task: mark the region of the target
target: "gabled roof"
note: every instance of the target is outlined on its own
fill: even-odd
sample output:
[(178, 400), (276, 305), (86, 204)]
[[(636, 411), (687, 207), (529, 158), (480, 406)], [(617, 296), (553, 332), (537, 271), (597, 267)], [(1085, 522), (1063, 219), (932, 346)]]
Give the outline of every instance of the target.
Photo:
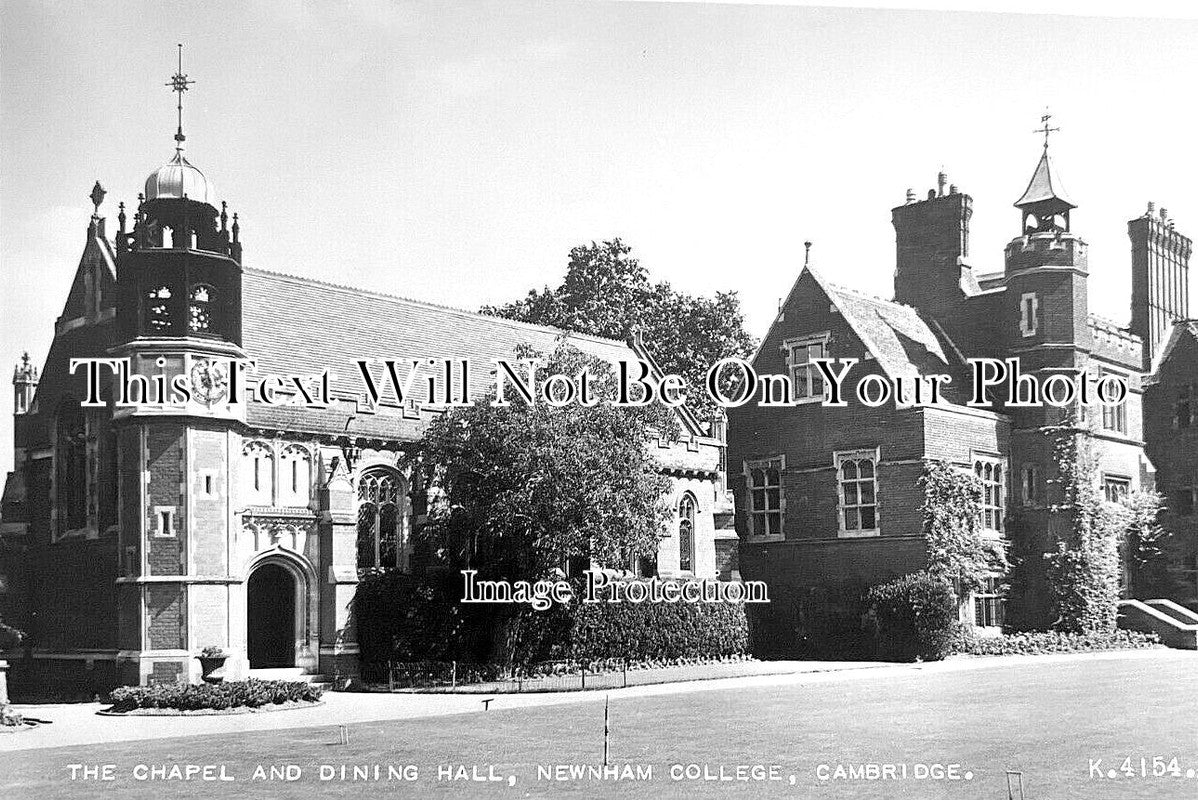
[(1151, 369), (1149, 380), (1156, 380), (1162, 368), (1183, 336), (1189, 336), (1198, 342), (1198, 319), (1179, 320), (1174, 323), (1164, 346), (1157, 354)]
[(1077, 207), (1068, 197), (1061, 183), (1058, 175), (1054, 175), (1052, 163), (1048, 153), (1047, 147), (1045, 147), (1040, 160), (1024, 194), (1014, 205), (1020, 207), (1051, 200), (1056, 200), (1072, 209)]
[[(787, 298), (788, 303), (807, 273), (824, 292), (887, 376), (891, 378), (943, 373), (964, 363), (958, 350), (939, 326), (930, 325), (910, 306), (869, 296), (828, 282), (811, 265), (804, 265)], [(771, 339), (773, 325), (760, 345)]]
[(886, 373), (892, 377), (942, 373), (953, 364), (956, 355), (946, 336), (940, 335), (911, 307), (895, 302), (878, 299), (841, 287), (831, 286), (829, 293), (831, 299)]

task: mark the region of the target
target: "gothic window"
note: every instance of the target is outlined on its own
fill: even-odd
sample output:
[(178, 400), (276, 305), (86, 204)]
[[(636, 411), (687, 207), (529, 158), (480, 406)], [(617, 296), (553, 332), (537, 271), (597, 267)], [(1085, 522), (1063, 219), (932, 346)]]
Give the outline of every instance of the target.
[(273, 452), (270, 446), (263, 442), (250, 442), (245, 446), (243, 465), (243, 489), (247, 504), (255, 506), (271, 506), (274, 501), (274, 463)]
[(161, 286), (148, 291), (145, 305), (146, 325), (149, 332), (168, 332), (172, 327), (172, 322), (169, 302), (173, 296), (169, 287)]
[(1115, 503), (1119, 503), (1126, 499), (1130, 492), (1131, 486), (1130, 478), (1111, 475), (1103, 475), (1103, 491), (1105, 499), (1109, 502)]
[(678, 512), (679, 516), (679, 571), (684, 572), (694, 572), (694, 566), (695, 523), (696, 505), (694, 497), (688, 492), (683, 497), (679, 504)]
[[(1127, 433), (1127, 417), (1126, 400), (1116, 405), (1102, 405), (1102, 429), (1120, 433)], [(1121, 374), (1102, 369), (1100, 377)]]
[(877, 485), (876, 471), (878, 455), (876, 450), (838, 453), (834, 455), (838, 479), (840, 514), (840, 531), (843, 536), (874, 535), (878, 533)]
[(213, 304), (215, 300), (215, 290), (210, 286), (201, 284), (193, 287), (190, 294), (189, 317), (189, 328), (192, 332), (207, 333), (211, 331)]
[(783, 532), (783, 512), (781, 498), (781, 484), (780, 475), (782, 468), (782, 459), (768, 459), (766, 460), (746, 462), (745, 468), (748, 485), (750, 529), (750, 535), (756, 537), (781, 536)]
[(787, 360), (793, 387), (793, 395), (796, 400), (815, 400), (824, 398), (824, 385), (822, 373), (813, 360), (826, 358), (826, 337), (822, 337), (786, 342), (788, 356)]
[(88, 517), (88, 461), (86, 423), (83, 409), (69, 396), (63, 400), (56, 422), (55, 477), (55, 494), (59, 535), (86, 528)]
[(1189, 428), (1194, 423), (1194, 409), (1193, 404), (1194, 394), (1192, 385), (1186, 385), (1180, 391), (1175, 406), (1175, 415), (1174, 422), (1176, 428), (1183, 429)]
[(407, 497), (407, 488), (403, 478), (390, 469), (374, 469), (363, 474), (359, 481), (358, 494), (359, 503), (357, 544), (358, 564), (359, 569), (382, 567), (406, 569), (406, 524), (405, 513)]
[(1004, 515), (1004, 477), (1002, 463), (996, 459), (979, 458), (974, 461), (974, 473), (982, 485), (982, 498), (981, 523), (985, 530), (998, 531), (1002, 530)]
[(283, 450), (280, 459), (279, 481), (280, 485), (280, 504), (286, 506), (307, 506), (310, 501), (310, 492), (311, 460), (308, 451), (299, 445), (290, 445)]

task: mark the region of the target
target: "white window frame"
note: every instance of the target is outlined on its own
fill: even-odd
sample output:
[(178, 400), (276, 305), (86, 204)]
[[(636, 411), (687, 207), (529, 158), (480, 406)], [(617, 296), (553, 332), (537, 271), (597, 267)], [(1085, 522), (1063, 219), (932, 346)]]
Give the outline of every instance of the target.
[[(1103, 431), (1124, 435), (1128, 434), (1128, 423), (1127, 398), (1115, 407), (1099, 403), (1101, 410), (1101, 427)], [(1122, 378), (1124, 382), (1130, 385), (1130, 377), (1127, 373), (1113, 370), (1104, 366), (1099, 368), (1097, 378), (1101, 380), (1107, 376), (1114, 376)], [(1108, 420), (1113, 424), (1108, 426)]]
[[(993, 583), (970, 593), (969, 602), (969, 613), (974, 626), (985, 631), (1002, 631), (1005, 615), (1006, 598), (1000, 587), (1004, 576), (997, 574), (986, 575), (985, 581)], [(978, 612), (978, 602), (994, 601), (997, 612), (996, 625), (984, 625), (979, 617)]]
[[(279, 485), (277, 491), (280, 505), (292, 507), (307, 507), (311, 502), (312, 454), (307, 448), (299, 444), (289, 444), (281, 449), (279, 456)], [(297, 482), (293, 491), (292, 480)]]
[[(241, 489), (245, 494), (245, 501), (247, 505), (261, 507), (271, 507), (275, 504), (277, 487), (276, 474), (277, 453), (271, 444), (262, 440), (248, 440), (243, 447), (243, 462), (244, 476)], [(255, 465), (254, 460), (257, 456), (262, 458), (261, 471), (255, 474)], [(256, 476), (258, 480), (258, 486), (254, 485)], [(264, 480), (267, 486), (261, 486)]]
[[(153, 515), (153, 536), (160, 538), (173, 538), (177, 536), (177, 525), (176, 506), (162, 506), (156, 505), (152, 507)], [(167, 519), (167, 525), (163, 525), (163, 518)]]
[[(687, 491), (683, 493), (676, 507), (676, 511), (678, 518), (678, 571), (682, 574), (694, 575), (696, 571), (696, 520), (698, 512), (698, 505), (697, 500), (691, 492)], [(689, 523), (689, 566), (683, 566), (683, 525)], [(689, 517), (683, 515), (683, 508), (687, 503), (690, 507), (690, 513)]]
[[(817, 358), (828, 358), (827, 347), (830, 336), (829, 331), (785, 340), (783, 344), (788, 373), (791, 383), (791, 402), (796, 405), (822, 402), (826, 397), (828, 388), (818, 367), (810, 362), (810, 348), (818, 344), (821, 354)], [(796, 352), (803, 350), (803, 361), (798, 360)], [(804, 394), (800, 395), (799, 390), (800, 380), (804, 388)], [(818, 394), (814, 393), (817, 384), (820, 388)], [(798, 377), (801, 370), (803, 377)]]
[[(881, 506), (878, 490), (878, 471), (880, 460), (880, 448), (848, 451), (838, 451), (833, 454), (837, 499), (837, 513), (838, 537), (843, 538), (863, 538), (881, 536)], [(857, 504), (845, 504), (845, 482), (842, 476), (842, 466), (847, 461), (861, 461), (867, 459), (872, 461), (872, 476), (869, 480), (861, 478), (858, 470), (858, 477), (852, 480), (856, 486)], [(874, 512), (874, 524), (872, 528), (849, 528), (846, 524), (847, 509), (857, 509), (859, 525), (861, 521), (861, 509), (872, 507)], [(873, 503), (861, 503), (861, 487), (867, 480), (873, 483)]]
[[(1006, 459), (996, 454), (982, 451), (971, 451), (970, 472), (983, 483), (982, 509), (979, 523), (984, 536), (988, 534), (991, 538), (1001, 536), (1007, 512), (1008, 477), (1009, 473)], [(986, 465), (1001, 471), (998, 481), (985, 479), (985, 469)], [(997, 504), (987, 503), (986, 494), (989, 487), (994, 489)], [(987, 510), (993, 510), (998, 524), (994, 526), (987, 524)]]
[(1020, 329), (1023, 337), (1035, 336), (1038, 330), (1038, 322), (1039, 308), (1038, 295), (1034, 292), (1022, 293), (1020, 300)]
[[(748, 517), (748, 538), (753, 541), (782, 541), (785, 537), (786, 498), (783, 489), (782, 475), (785, 470), (785, 456), (773, 456), (759, 459), (745, 460), (743, 466), (746, 489), (746, 506)], [(777, 470), (779, 477), (777, 487), (779, 501), (777, 510), (768, 508), (768, 491), (774, 485), (767, 483), (761, 487), (766, 493), (766, 508), (758, 509), (754, 502), (754, 486), (751, 473), (755, 469), (769, 470), (771, 467)], [(755, 534), (756, 527), (753, 522), (757, 516), (766, 517), (765, 529), (769, 530), (768, 516), (777, 514), (777, 533)]]
[(1125, 491), (1121, 494), (1121, 498), (1126, 498), (1133, 489), (1132, 481), (1130, 476), (1104, 472), (1102, 475), (1102, 483), (1101, 488), (1103, 493), (1104, 499), (1110, 502), (1118, 502), (1118, 499), (1112, 499), (1111, 487), (1116, 486), (1120, 486), (1125, 487)]

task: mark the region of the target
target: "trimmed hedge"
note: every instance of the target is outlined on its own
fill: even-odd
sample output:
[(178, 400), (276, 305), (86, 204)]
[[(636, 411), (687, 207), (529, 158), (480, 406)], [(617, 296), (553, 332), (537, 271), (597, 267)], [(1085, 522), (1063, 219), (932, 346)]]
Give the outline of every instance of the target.
[[(359, 586), (354, 608), (363, 663), (369, 665), (397, 661), (456, 661), (521, 666), (547, 661), (623, 658), (638, 662), (674, 662), (684, 659), (712, 660), (743, 655), (748, 647), (748, 625), (744, 605), (717, 603), (582, 603), (582, 581), (575, 586), (575, 602), (538, 612), (524, 606), (461, 603), (461, 577), (455, 573), (430, 575), (420, 578), (389, 573), (367, 575)], [(505, 654), (498, 649), (496, 631), (509, 631), (511, 647)]]
[(877, 638), (879, 657), (889, 660), (906, 661), (922, 660), (929, 661), (941, 660), (952, 653), (958, 626), (955, 595), (947, 583), (924, 572), (907, 575), (872, 588), (867, 595), (871, 615)]
[(571, 608), (572, 620), (565, 657), (580, 660), (623, 658), (639, 661), (676, 661), (682, 659), (717, 659), (741, 655), (746, 652), (748, 641), (748, 625), (743, 604), (723, 603), (646, 603), (636, 604), (581, 603)]
[(129, 686), (117, 688), (110, 693), (109, 700), (113, 704), (112, 711), (127, 712), (136, 709), (166, 709), (189, 711), (209, 709), (222, 710), (246, 707), (253, 708), (289, 702), (315, 702), (322, 696), (323, 688), (308, 683), (284, 681), (265, 681), (252, 678), (246, 681), (234, 681), (215, 684), (161, 684), (149, 686)]
[(1144, 633), (1119, 629), (1109, 633), (1069, 633), (1054, 631), (1039, 631), (1015, 633), (984, 637), (975, 635), (971, 630), (963, 628), (954, 644), (954, 651), (961, 654), (984, 656), (1003, 655), (1032, 655), (1056, 653), (1077, 653), (1152, 648), (1160, 646), (1159, 639), (1155, 633)]

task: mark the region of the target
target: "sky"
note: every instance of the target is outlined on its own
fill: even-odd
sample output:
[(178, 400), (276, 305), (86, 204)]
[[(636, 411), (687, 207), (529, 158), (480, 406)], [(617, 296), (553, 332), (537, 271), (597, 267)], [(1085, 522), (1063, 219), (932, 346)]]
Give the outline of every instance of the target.
[[(1040, 114), (1052, 109), (1054, 163), (1076, 204), (1073, 229), (1090, 243), (1090, 309), (1125, 324), (1130, 286), (1127, 223), (1151, 201), (1166, 207), (1182, 232), (1198, 232), (1198, 168), (1192, 88), (1198, 83), (1198, 21), (741, 4), (614, 2), (43, 2), (4, 0), (0, 15), (0, 367), (6, 371), (26, 349), (42, 363), (84, 244), (94, 180), (110, 191), (102, 210), (114, 229), (117, 201), (132, 207), (147, 175), (173, 155), (174, 97), (164, 85), (175, 68), (175, 42), (184, 42), (184, 71), (196, 82), (185, 98), (186, 153), (240, 216), (245, 264), (465, 308), (508, 301), (562, 278), (571, 246), (620, 236), (656, 278), (696, 294), (738, 290), (752, 334), (762, 336), (802, 265), (804, 240), (813, 241), (812, 259), (834, 282), (890, 298), (895, 244), (889, 213), (910, 188), (923, 198), (941, 169), (974, 200), (970, 262), (982, 272), (1001, 270), (1003, 245), (1020, 231), (1015, 202), (1041, 154)], [(11, 442), (12, 393), (0, 390), (0, 442)], [(0, 470), (11, 469), (11, 448), (2, 446)], [(1017, 8), (1067, 8), (1047, 0)]]

